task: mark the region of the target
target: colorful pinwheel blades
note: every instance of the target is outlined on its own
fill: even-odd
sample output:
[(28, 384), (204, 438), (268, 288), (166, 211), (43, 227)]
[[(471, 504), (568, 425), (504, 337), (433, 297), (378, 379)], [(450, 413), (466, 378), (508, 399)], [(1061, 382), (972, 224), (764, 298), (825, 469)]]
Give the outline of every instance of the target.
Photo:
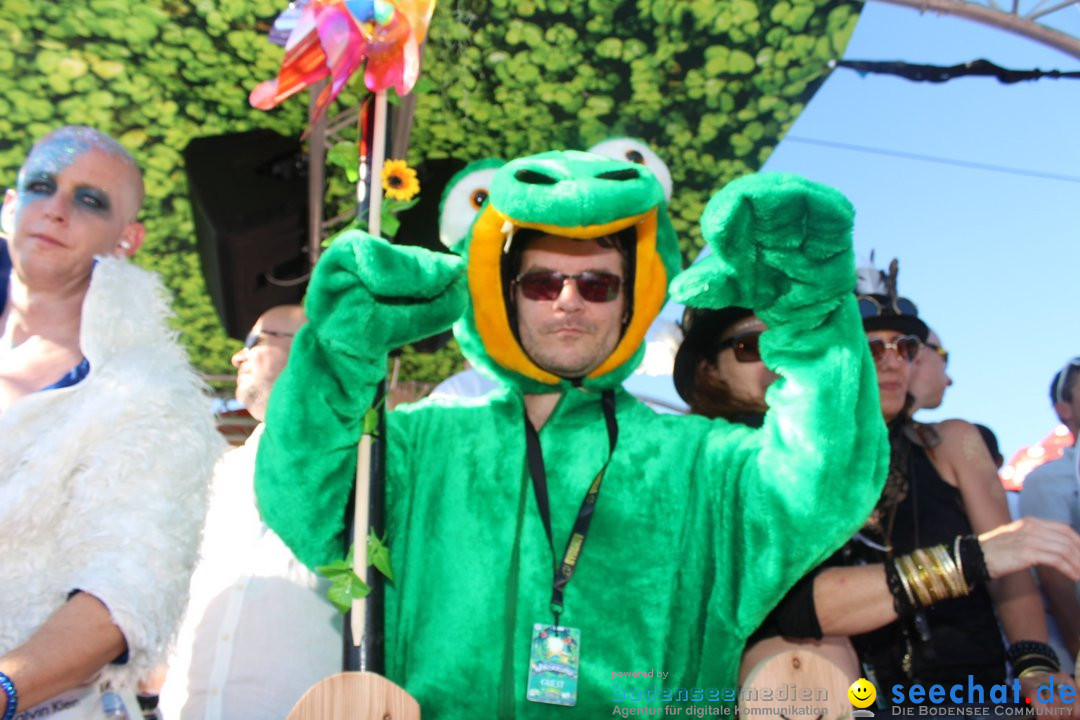
[(269, 34), (269, 39), (271, 43), (285, 47), (289, 38), (299, 21), (304, 8), (309, 4), (310, 0), (293, 0), (283, 12), (277, 17)]
[(420, 65), (420, 46), (424, 41), (435, 5), (434, 0), (397, 0), (393, 3), (395, 11), (392, 18), (384, 25), (377, 28), (370, 42), (369, 58), (365, 74), (365, 84), (370, 90), (377, 91), (393, 86), (399, 95), (409, 94), (419, 77)]
[[(321, 92), (313, 110), (313, 117), (319, 116), (341, 89), (348, 78), (362, 64), (367, 44), (343, 2), (328, 2), (324, 0), (314, 0), (302, 8), (288, 39), (282, 64), (277, 78), (260, 84), (250, 93), (249, 101), (253, 107), (265, 110), (271, 109), (293, 95), (317, 83), (331, 73), (335, 80)], [(279, 22), (286, 23), (286, 16), (295, 13), (295, 7), (291, 6), (279, 18)]]
[(300, 91), (313, 85), (329, 75), (333, 81), (319, 94), (312, 111), (312, 117), (317, 118), (341, 91), (352, 76), (366, 61), (365, 84), (371, 91), (381, 91), (393, 86), (402, 96), (412, 90), (419, 73), (419, 48), (425, 37), (434, 7), (434, 0), (398, 0), (392, 3), (381, 0), (307, 0), (295, 0), (278, 18), (270, 35), (278, 37), (290, 27), (284, 58), (277, 78), (260, 84), (250, 93), (249, 102), (256, 108), (268, 110)]

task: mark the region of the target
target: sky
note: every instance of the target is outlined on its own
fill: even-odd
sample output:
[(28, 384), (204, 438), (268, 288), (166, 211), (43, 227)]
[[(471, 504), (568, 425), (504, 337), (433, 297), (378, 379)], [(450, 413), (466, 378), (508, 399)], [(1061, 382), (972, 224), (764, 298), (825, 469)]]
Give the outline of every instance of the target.
[[(1080, 79), (1050, 79), (1007, 85), (990, 78), (959, 78), (939, 85), (835, 69), (762, 169), (797, 173), (842, 190), (856, 206), (854, 241), (860, 261), (873, 249), (878, 267), (899, 258), (899, 292), (917, 303), (921, 316), (937, 331), (950, 354), (949, 371), (954, 381), (940, 409), (918, 414), (927, 421), (958, 417), (990, 426), (996, 433), (1007, 461), (1018, 448), (1038, 442), (1058, 424), (1047, 395), (1051, 377), (1069, 358), (1080, 353), (1077, 299), (1080, 288)], [(983, 58), (1006, 68), (1080, 71), (1080, 59), (1020, 36), (971, 21), (867, 1), (844, 58), (854, 60), (901, 60), (912, 63), (950, 65)], [(1072, 6), (1046, 18), (1046, 22), (1080, 38), (1080, 8)], [(822, 142), (959, 161), (961, 166), (825, 146)], [(991, 171), (971, 165), (1010, 168), (1018, 172)]]

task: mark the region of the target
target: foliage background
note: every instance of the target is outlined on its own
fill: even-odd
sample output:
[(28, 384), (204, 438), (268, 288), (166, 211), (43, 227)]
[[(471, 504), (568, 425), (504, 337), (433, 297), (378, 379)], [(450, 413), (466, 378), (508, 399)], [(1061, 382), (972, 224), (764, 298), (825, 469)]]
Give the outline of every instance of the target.
[[(695, 224), (708, 197), (729, 180), (758, 168), (826, 76), (829, 60), (840, 57), (857, 20), (858, 4), (847, 0), (445, 0), (437, 6), (426, 47), (409, 159), (414, 164), (425, 158), (511, 157), (558, 147), (583, 148), (614, 134), (644, 138), (671, 167), (676, 190), (670, 209), (688, 260), (702, 243)], [(283, 50), (266, 41), (265, 32), (286, 2), (269, 0), (59, 0), (0, 0), (0, 184), (13, 187), (17, 169), (34, 139), (63, 124), (89, 124), (117, 136), (134, 153), (146, 175), (148, 240), (137, 261), (162, 273), (176, 300), (177, 326), (198, 367), (206, 372), (231, 372), (227, 360), (239, 345), (225, 336), (205, 290), (199, 267), (181, 152), (192, 138), (267, 127), (287, 135), (299, 135), (305, 124), (306, 102), (296, 97), (270, 113), (250, 109), (246, 97), (255, 84), (276, 74)], [(444, 353), (435, 357), (406, 352), (400, 374), (405, 378), (435, 381), (457, 366)], [(328, 218), (351, 196), (342, 176), (330, 177)], [(339, 109), (356, 103), (363, 84), (357, 79), (338, 101)]]

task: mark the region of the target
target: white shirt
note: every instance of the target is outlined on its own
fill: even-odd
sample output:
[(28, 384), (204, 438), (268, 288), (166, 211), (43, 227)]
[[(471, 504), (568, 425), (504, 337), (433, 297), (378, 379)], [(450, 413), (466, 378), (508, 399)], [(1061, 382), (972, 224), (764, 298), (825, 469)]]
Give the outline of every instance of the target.
[(164, 720), (238, 720), (283, 719), (311, 684), (342, 670), (341, 616), (326, 598), (327, 582), (307, 570), (277, 536), (262, 523), (256, 507), (253, 484), (255, 456), (263, 428), (261, 423), (244, 445), (225, 454), (215, 470), (210, 503), (198, 565), (192, 579), (190, 601), (161, 694), (161, 708)]

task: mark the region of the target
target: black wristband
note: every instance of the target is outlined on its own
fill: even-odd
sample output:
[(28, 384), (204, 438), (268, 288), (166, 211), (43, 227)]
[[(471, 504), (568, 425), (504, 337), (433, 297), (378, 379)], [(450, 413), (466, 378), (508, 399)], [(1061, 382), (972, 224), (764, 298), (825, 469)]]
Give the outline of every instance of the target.
[(885, 561), (884, 565), (887, 584), (893, 599), (893, 605), (899, 617), (908, 617), (916, 610), (913, 602), (901, 580), (895, 560), (890, 558)]
[(1043, 664), (1047, 661), (1056, 668), (1060, 670), (1060, 662), (1055, 650), (1047, 643), (1036, 641), (1024, 640), (1010, 644), (1007, 653), (1007, 660), (1015, 668), (1018, 663), (1022, 663), (1029, 658), (1036, 658), (1041, 662), (1037, 664)]
[(798, 581), (772, 612), (771, 616), (775, 622), (776, 628), (782, 637), (822, 639), (823, 635), (816, 612), (813, 590), (817, 570), (815, 569)]
[(1012, 643), (1009, 647), (1007, 653), (1007, 659), (1012, 669), (1013, 677), (1019, 677), (1028, 671), (1056, 673), (1060, 671), (1060, 662), (1054, 649), (1045, 642), (1025, 640)]
[(965, 580), (970, 588), (981, 582), (987, 582), (991, 579), (978, 538), (974, 535), (961, 536), (958, 544), (959, 556), (958, 560), (962, 567)]

